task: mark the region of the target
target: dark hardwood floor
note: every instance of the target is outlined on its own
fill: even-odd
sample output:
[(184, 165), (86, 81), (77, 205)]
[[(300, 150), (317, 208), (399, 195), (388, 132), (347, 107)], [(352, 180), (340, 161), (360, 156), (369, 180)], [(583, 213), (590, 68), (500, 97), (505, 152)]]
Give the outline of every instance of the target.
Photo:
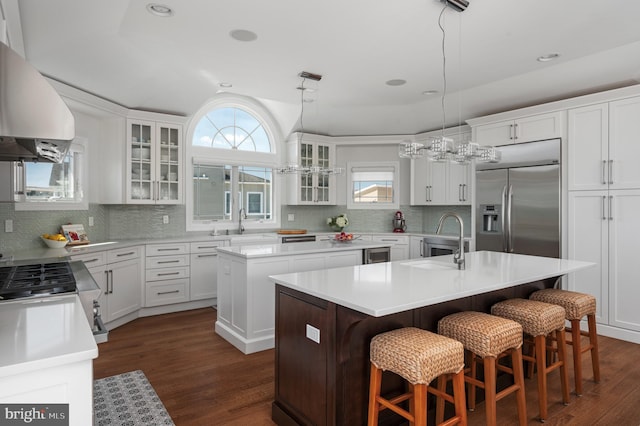
[[(214, 332), (216, 313), (214, 309), (208, 308), (138, 319), (110, 332), (109, 342), (99, 345), (99, 356), (94, 362), (94, 377), (100, 378), (139, 369), (145, 373), (177, 426), (228, 425), (274, 425), (270, 418), (274, 389), (274, 350), (248, 355), (244, 355)], [(561, 401), (557, 371), (549, 377), (549, 418), (544, 425), (625, 425), (640, 426), (640, 345), (599, 336), (602, 383), (593, 384), (591, 369), (586, 367), (583, 396), (579, 398), (572, 394), (570, 405), (564, 406)], [(509, 396), (498, 403), (498, 425), (516, 425), (517, 420), (514, 396)], [(526, 380), (529, 425), (537, 425), (537, 394), (535, 380)], [(475, 412), (469, 412), (469, 425), (484, 425), (484, 405), (480, 404)], [(591, 363), (586, 354), (583, 362)], [(570, 368), (570, 382), (574, 378)]]

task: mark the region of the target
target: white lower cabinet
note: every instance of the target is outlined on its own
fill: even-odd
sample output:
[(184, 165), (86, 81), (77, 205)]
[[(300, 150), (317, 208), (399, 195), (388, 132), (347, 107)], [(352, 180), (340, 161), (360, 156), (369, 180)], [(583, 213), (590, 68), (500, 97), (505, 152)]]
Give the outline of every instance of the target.
[(140, 309), (141, 305), (142, 259), (143, 246), (136, 246), (87, 254), (73, 255), (71, 260), (82, 260), (85, 264), (102, 291), (99, 300), (102, 318), (105, 323), (115, 320)]
[(424, 250), (423, 243), (424, 236), (409, 236), (409, 243), (410, 244), (409, 251), (409, 258), (414, 259), (423, 257), (424, 254), (423, 251)]
[(190, 272), (189, 263), (189, 243), (168, 243), (166, 244), (154, 244), (146, 246), (146, 258), (145, 307), (150, 307), (189, 301), (189, 276)]
[(640, 211), (640, 189), (630, 190), (590, 191), (570, 191), (569, 196), (569, 216), (568, 220), (569, 258), (594, 262), (598, 266), (569, 275), (569, 289), (591, 294), (597, 297), (597, 319), (600, 324), (608, 326), (599, 331), (606, 335), (640, 343), (640, 311), (637, 307), (637, 302), (640, 298), (640, 288), (637, 277), (637, 245), (640, 238), (640, 223), (637, 216)]
[(217, 248), (225, 245), (224, 241), (218, 241), (214, 242), (205, 242), (191, 243), (190, 248), (190, 300), (199, 300), (217, 297), (217, 280), (218, 258)]
[(387, 243), (391, 245), (391, 261), (400, 260), (405, 260), (409, 258), (410, 253), (409, 240), (409, 236), (403, 235), (372, 235), (372, 241), (382, 242)]

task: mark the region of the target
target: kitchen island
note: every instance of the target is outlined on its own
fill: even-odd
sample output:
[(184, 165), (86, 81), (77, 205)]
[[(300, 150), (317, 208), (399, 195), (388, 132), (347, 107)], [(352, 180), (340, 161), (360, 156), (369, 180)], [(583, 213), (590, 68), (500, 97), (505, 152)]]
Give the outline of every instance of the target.
[(275, 318), (274, 285), (268, 275), (316, 270), (328, 268), (359, 265), (363, 263), (363, 253), (369, 249), (389, 247), (389, 243), (366, 241), (351, 241), (345, 242), (323, 241), (285, 244), (249, 245), (222, 247), (218, 248), (218, 290), (216, 332), (246, 354), (268, 349), (274, 348)]
[[(458, 270), (451, 255), (419, 260), (403, 261), (271, 276), (276, 285), (276, 317), (275, 400), (272, 407), (272, 418), (277, 424), (356, 425), (366, 424), (369, 376), (369, 342), (374, 335), (397, 328), (411, 326), (436, 331), (438, 319), (452, 313), (467, 310), (488, 312), (494, 303), (508, 298), (527, 297), (536, 290), (554, 285), (558, 277), (594, 265), (586, 262), (483, 251), (466, 254), (466, 270)], [(388, 373), (383, 383), (385, 392), (402, 386), (402, 382)]]

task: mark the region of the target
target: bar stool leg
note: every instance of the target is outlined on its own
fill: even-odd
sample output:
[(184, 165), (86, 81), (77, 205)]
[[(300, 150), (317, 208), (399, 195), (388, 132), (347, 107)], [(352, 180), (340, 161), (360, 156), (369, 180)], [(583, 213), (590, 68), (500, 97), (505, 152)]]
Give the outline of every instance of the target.
[(369, 406), (368, 411), (368, 426), (378, 426), (378, 419), (379, 409), (378, 405), (377, 398), (380, 392), (382, 375), (382, 370), (378, 368), (371, 364), (370, 381)]
[[(453, 375), (453, 387), (454, 399), (455, 413), (457, 417), (459, 417), (461, 425), (467, 425), (467, 419), (465, 397), (465, 390), (464, 369), (457, 373)], [(443, 398), (439, 398), (440, 401)]]
[(547, 417), (547, 385), (546, 362), (546, 336), (542, 335), (534, 336), (535, 345), (537, 377), (539, 407), (540, 419), (544, 422)]
[(582, 355), (581, 338), (580, 319), (571, 319), (571, 327), (572, 341), (571, 343), (572, 347), (574, 370), (574, 375), (575, 387), (576, 395), (581, 396), (582, 394)]
[(522, 351), (521, 347), (511, 351), (513, 375), (514, 375), (514, 383), (518, 385), (519, 389), (516, 391), (517, 409), (520, 426), (527, 426), (527, 415), (525, 391), (524, 375), (523, 366)]
[(496, 395), (496, 358), (492, 357), (485, 357), (483, 360), (484, 371), (485, 391), (486, 421), (488, 426), (495, 426), (497, 422)]
[(596, 383), (600, 382), (599, 356), (598, 343), (596, 328), (596, 320), (594, 314), (587, 315), (588, 323), (589, 337), (591, 348), (592, 367), (593, 367), (594, 380)]
[(411, 405), (413, 409), (411, 412), (414, 418), (414, 422), (410, 422), (411, 425), (418, 425), (422, 426), (427, 424), (427, 411), (426, 407), (427, 401), (427, 385), (423, 384), (414, 384), (413, 387), (413, 398), (411, 398)]
[(561, 384), (563, 396), (563, 401), (564, 405), (568, 405), (570, 400), (568, 380), (567, 358), (566, 349), (566, 336), (565, 330), (564, 328), (556, 330), (555, 334), (558, 351), (558, 356), (561, 363), (560, 368)]
[[(470, 411), (475, 411), (476, 401), (476, 386), (472, 383), (468, 383), (468, 407)], [(470, 365), (470, 377), (476, 380), (477, 376), (477, 357), (474, 353), (470, 353), (471, 360)]]
[[(445, 402), (444, 398), (438, 397), (436, 400), (436, 415), (435, 419), (437, 424), (441, 424), (444, 420), (444, 414)], [(439, 391), (444, 393), (446, 389), (446, 376), (439, 376), (437, 380), (437, 388)], [(456, 396), (454, 387), (454, 389), (454, 399)], [(454, 384), (455, 387), (455, 381)], [(463, 390), (464, 393), (464, 387)]]

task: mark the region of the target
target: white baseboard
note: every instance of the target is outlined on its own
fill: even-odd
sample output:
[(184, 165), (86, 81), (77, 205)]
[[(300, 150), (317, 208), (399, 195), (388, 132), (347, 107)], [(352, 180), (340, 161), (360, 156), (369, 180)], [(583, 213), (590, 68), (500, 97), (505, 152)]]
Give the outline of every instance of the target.
[(272, 335), (263, 337), (256, 339), (247, 339), (235, 332), (226, 325), (219, 321), (216, 321), (215, 328), (216, 333), (222, 337), (238, 349), (245, 354), (249, 354), (274, 348), (275, 344), (275, 337)]

